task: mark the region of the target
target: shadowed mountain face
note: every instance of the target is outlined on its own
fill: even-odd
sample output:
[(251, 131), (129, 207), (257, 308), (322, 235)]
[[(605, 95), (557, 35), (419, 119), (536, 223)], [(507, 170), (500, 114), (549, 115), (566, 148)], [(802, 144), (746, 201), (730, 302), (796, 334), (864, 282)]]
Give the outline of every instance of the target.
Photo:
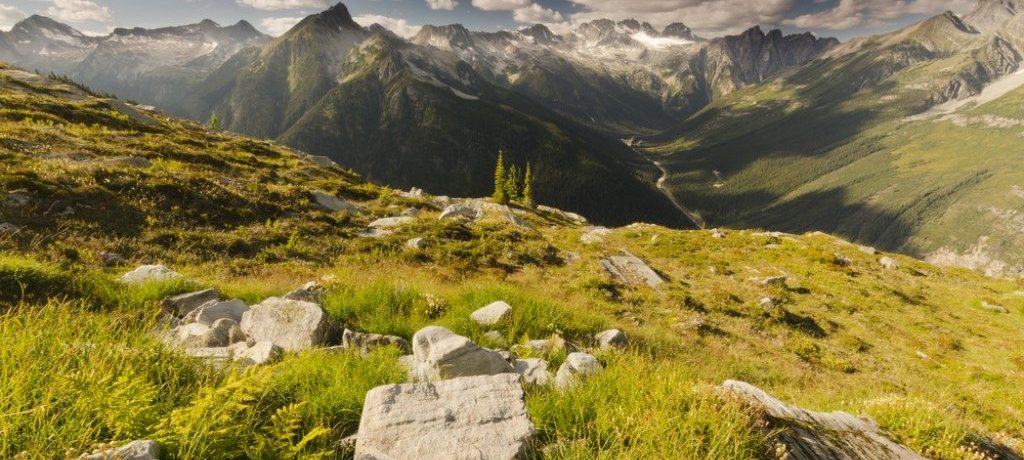
[(817, 60), (780, 79), (726, 96), (671, 130), (646, 139), (648, 152), (658, 156), (671, 175), (666, 182), (679, 201), (702, 214), (711, 224), (761, 227), (793, 231), (819, 230), (838, 233), (864, 243), (905, 251), (940, 263), (971, 266), (995, 274), (1020, 274), (1024, 268), (1024, 236), (1014, 223), (1022, 204), (1016, 192), (1024, 182), (1014, 152), (1024, 118), (1021, 63), (1024, 58), (1021, 30), (1024, 20), (1013, 1), (982, 1), (974, 12), (962, 18), (947, 12), (890, 34), (853, 40), (825, 53)]

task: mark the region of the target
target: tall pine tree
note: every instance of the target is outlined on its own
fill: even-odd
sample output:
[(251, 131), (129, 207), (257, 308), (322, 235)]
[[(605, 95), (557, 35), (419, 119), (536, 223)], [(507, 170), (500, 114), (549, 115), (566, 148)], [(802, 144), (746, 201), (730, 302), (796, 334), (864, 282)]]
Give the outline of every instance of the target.
[(522, 202), (526, 207), (531, 208), (535, 207), (535, 203), (533, 187), (533, 177), (531, 164), (528, 161), (523, 184), (522, 195)]
[(505, 193), (509, 201), (517, 202), (521, 200), (521, 194), (522, 190), (520, 182), (519, 173), (517, 166), (513, 164), (509, 169), (506, 181)]
[(214, 131), (220, 131), (222, 128), (221, 122), (215, 113), (211, 113), (211, 116), (208, 123), (209, 128)]
[(494, 201), (502, 204), (506, 204), (510, 198), (507, 192), (507, 175), (504, 162), (503, 152), (499, 149), (496, 168), (495, 167), (494, 180), (494, 191), (492, 197)]

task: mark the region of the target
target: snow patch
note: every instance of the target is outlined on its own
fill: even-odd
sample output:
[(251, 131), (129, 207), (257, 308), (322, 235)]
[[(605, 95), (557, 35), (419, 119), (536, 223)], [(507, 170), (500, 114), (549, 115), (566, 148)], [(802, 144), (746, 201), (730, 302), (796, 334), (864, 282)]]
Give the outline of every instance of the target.
[(692, 41), (676, 37), (653, 37), (644, 32), (639, 32), (631, 35), (631, 38), (644, 45), (650, 48), (659, 49), (680, 46), (685, 46), (695, 43)]

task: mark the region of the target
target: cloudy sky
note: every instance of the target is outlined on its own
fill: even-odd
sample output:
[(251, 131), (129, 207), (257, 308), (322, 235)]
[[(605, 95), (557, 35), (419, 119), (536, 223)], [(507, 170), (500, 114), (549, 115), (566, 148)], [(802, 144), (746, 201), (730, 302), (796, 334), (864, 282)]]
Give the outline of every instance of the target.
[[(947, 9), (962, 13), (970, 9), (976, 0), (346, 0), (346, 4), (358, 22), (368, 25), (376, 21), (403, 35), (413, 34), (421, 24), (462, 23), (474, 30), (509, 29), (532, 23), (544, 23), (559, 31), (579, 22), (602, 17), (614, 19), (634, 18), (649, 21), (658, 28), (673, 22), (683, 22), (703, 36), (709, 37), (738, 32), (756, 24), (766, 27), (779, 27), (787, 31), (811, 31), (823, 36), (835, 36), (842, 39), (891, 30)], [(152, 27), (193, 23), (206, 18), (228, 25), (244, 18), (271, 35), (279, 35), (304, 16), (321, 10), (338, 0), (0, 0), (0, 28), (9, 29), (14, 23), (28, 15), (41, 14), (70, 24), (86, 32), (96, 34), (106, 33), (115, 27)]]

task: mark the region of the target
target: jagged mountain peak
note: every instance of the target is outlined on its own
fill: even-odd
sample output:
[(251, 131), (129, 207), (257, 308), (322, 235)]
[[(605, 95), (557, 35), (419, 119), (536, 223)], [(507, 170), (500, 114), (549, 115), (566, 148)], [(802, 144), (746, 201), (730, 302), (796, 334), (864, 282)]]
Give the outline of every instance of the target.
[(473, 45), (473, 40), (471, 32), (461, 24), (451, 24), (439, 26), (429, 25), (423, 26), (419, 32), (410, 40), (413, 43), (421, 45), (428, 45), (440, 48), (467, 48)]
[(537, 24), (530, 27), (524, 28), (519, 31), (520, 35), (531, 38), (536, 44), (552, 44), (560, 41), (560, 37), (556, 35), (547, 27), (541, 24)]
[(324, 11), (308, 16), (301, 21), (289, 31), (302, 30), (306, 27), (312, 26), (330, 29), (363, 31), (363, 28), (354, 21), (348, 9), (344, 4), (339, 2)]
[(48, 17), (35, 14), (15, 24), (12, 28), (11, 32), (16, 33), (32, 33), (44, 29), (46, 30), (57, 31), (63, 34), (76, 37), (87, 37), (84, 33), (66, 24), (60, 22)]
[(998, 29), (1024, 9), (1024, 1), (1020, 0), (979, 0), (976, 8), (964, 17), (964, 21), (978, 30), (982, 32), (988, 32)]
[(667, 25), (660, 34), (665, 37), (669, 37), (680, 38), (692, 41), (696, 41), (698, 38), (689, 27), (682, 23), (677, 22)]

